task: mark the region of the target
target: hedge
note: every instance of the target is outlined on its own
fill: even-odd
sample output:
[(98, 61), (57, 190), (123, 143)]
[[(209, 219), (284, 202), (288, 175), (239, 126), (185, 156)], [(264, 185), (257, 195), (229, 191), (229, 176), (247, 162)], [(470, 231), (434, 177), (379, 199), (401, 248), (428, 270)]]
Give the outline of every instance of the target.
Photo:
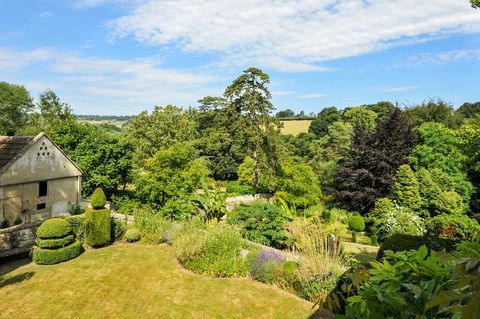
[(69, 235), (72, 231), (69, 223), (65, 219), (59, 218), (51, 218), (42, 223), (36, 232), (36, 236), (42, 239), (50, 239), (61, 238)]
[(50, 265), (66, 261), (74, 258), (78, 256), (82, 253), (83, 249), (81, 242), (75, 240), (75, 242), (65, 247), (58, 249), (54, 250), (48, 249), (43, 249), (35, 247), (33, 251), (33, 261), (38, 264), (45, 265)]
[(85, 242), (89, 245), (93, 247), (98, 247), (106, 245), (110, 243), (111, 237), (111, 226), (110, 213), (109, 209), (98, 209), (88, 208), (85, 212), (85, 229), (84, 236)]
[(35, 239), (35, 243), (39, 248), (54, 249), (61, 248), (69, 245), (73, 243), (75, 239), (73, 235), (69, 235), (63, 238), (53, 239), (45, 239), (37, 238)]
[(84, 221), (85, 217), (83, 216), (68, 216), (64, 218), (66, 219), (66, 220), (70, 225), (72, 230), (77, 240), (83, 241), (84, 237)]

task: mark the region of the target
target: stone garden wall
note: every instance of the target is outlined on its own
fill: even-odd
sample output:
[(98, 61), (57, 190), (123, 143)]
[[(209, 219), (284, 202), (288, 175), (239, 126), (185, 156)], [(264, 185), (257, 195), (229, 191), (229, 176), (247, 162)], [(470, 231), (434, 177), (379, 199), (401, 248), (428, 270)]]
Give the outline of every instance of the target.
[(41, 223), (41, 221), (36, 221), (38, 222), (26, 223), (19, 225), (0, 230), (0, 258), (8, 256), (22, 253), (30, 251), (34, 244), (35, 234), (37, 229)]

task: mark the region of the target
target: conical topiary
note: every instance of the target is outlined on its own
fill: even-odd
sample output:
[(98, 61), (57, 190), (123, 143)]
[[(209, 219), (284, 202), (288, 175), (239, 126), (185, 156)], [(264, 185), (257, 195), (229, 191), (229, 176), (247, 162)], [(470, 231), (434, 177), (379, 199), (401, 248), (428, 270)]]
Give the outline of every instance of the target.
[(90, 201), (91, 206), (95, 209), (101, 209), (105, 207), (106, 201), (106, 197), (102, 189), (97, 187), (91, 196)]
[(104, 192), (101, 188), (97, 188), (91, 196), (90, 201), (92, 208), (88, 208), (85, 212), (84, 234), (85, 242), (92, 247), (99, 247), (107, 245), (111, 239), (111, 232), (110, 210), (105, 208), (106, 200)]

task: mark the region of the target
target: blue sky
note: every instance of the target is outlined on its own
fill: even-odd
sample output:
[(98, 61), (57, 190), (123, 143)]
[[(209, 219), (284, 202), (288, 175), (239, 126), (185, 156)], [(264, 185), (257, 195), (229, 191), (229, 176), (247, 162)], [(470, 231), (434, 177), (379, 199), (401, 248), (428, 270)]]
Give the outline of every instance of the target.
[(270, 75), (274, 106), (279, 110), (292, 107), (295, 111), (316, 112), (327, 106), (345, 107), (386, 100), (408, 106), (432, 98), (441, 98), (456, 105), (480, 100), (480, 10), (471, 8), (467, 0), (244, 0), (240, 1), (222, 0), (201, 1), (197, 0), (18, 0), (3, 2), (0, 14), (0, 81), (24, 84), (35, 97), (46, 88), (52, 89), (79, 114), (135, 114), (143, 110), (151, 110), (154, 105), (176, 104), (182, 106), (195, 106), (198, 99), (207, 95), (221, 95), (225, 87), (248, 66), (258, 66)]

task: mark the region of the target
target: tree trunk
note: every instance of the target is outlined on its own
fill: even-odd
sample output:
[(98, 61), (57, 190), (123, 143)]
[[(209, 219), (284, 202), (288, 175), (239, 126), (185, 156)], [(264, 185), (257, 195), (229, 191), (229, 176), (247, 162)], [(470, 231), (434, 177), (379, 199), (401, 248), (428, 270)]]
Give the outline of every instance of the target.
[(257, 148), (255, 144), (253, 155), (253, 184), (254, 188), (257, 188), (258, 184), (258, 163)]

